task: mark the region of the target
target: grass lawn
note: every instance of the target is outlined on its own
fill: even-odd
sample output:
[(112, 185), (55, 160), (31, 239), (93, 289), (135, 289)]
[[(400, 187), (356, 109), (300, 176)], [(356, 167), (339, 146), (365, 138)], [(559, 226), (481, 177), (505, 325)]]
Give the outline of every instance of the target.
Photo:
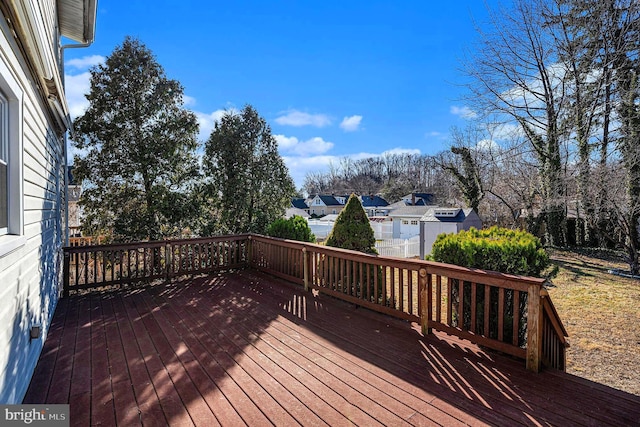
[(628, 269), (622, 261), (607, 253), (581, 253), (555, 250), (550, 253), (552, 260), (560, 269), (558, 276), (552, 280), (555, 286), (548, 290), (569, 335), (570, 348), (567, 353), (567, 372), (635, 394), (640, 396), (640, 310), (640, 280), (624, 278), (610, 274), (606, 271), (612, 268)]

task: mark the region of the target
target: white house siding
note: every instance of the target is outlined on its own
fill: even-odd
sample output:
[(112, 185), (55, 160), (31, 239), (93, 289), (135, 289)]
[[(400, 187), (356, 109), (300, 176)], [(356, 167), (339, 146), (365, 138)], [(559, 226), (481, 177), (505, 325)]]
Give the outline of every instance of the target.
[[(23, 232), (24, 242), (11, 252), (0, 255), (0, 403), (20, 403), (24, 396), (43, 345), (53, 312), (57, 303), (61, 284), (61, 253), (62, 233), (61, 208), (64, 204), (62, 193), (64, 184), (63, 155), (63, 142), (48, 112), (49, 106), (43, 99), (37, 87), (37, 78), (31, 75), (23, 57), (15, 52), (20, 52), (4, 17), (0, 15), (0, 59), (10, 71), (11, 76), (3, 76), (14, 80), (23, 91), (22, 110), (23, 177), (22, 181), (24, 226)], [(45, 22), (50, 26), (55, 20), (55, 3), (49, 0), (40, 3)], [(42, 325), (43, 332), (40, 338), (30, 341), (29, 332), (32, 325)], [(53, 34), (53, 29), (47, 28), (47, 37)]]

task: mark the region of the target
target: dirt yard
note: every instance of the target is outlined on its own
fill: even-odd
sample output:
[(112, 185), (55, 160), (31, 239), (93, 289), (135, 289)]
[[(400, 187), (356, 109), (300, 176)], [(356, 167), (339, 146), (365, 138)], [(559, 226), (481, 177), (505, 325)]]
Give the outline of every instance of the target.
[(551, 257), (560, 269), (558, 276), (552, 280), (555, 287), (549, 289), (550, 295), (569, 334), (570, 347), (567, 353), (567, 372), (635, 394), (640, 396), (640, 280), (624, 278), (610, 274), (608, 270), (614, 268), (626, 269), (626, 265), (610, 253), (581, 253), (562, 251), (551, 251)]

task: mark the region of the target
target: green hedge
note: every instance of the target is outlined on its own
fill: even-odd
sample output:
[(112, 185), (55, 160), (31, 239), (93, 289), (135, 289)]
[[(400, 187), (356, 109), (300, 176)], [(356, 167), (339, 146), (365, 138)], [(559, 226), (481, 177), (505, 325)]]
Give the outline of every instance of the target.
[(474, 228), (455, 234), (442, 234), (437, 237), (433, 245), (431, 258), (435, 261), (453, 264), (468, 267), (495, 271), (512, 274), (536, 277), (541, 277), (550, 264), (550, 260), (539, 239), (531, 234), (524, 231), (506, 229), (494, 226), (488, 229), (478, 230)]
[(288, 219), (277, 219), (267, 227), (266, 233), (268, 236), (298, 241), (315, 243), (316, 239), (309, 226), (307, 221), (302, 217), (297, 215), (291, 217)]
[[(431, 260), (468, 267), (526, 276), (541, 277), (548, 272), (550, 261), (538, 238), (527, 232), (495, 227), (481, 230), (473, 229), (455, 234), (440, 234), (433, 245)], [(513, 335), (514, 293), (519, 292), (519, 311), (520, 315), (517, 345), (522, 347), (526, 345), (526, 333), (527, 293), (510, 290), (505, 290), (504, 301), (503, 342), (511, 343)], [(459, 279), (451, 279), (452, 291), (451, 295), (453, 306), (453, 325), (469, 331), (472, 323), (471, 315), (472, 287), (470, 282), (463, 282), (463, 296), (459, 295)], [(484, 313), (485, 295), (483, 287), (478, 287), (476, 297), (476, 330), (470, 332), (482, 334), (485, 322), (489, 321), (489, 337), (494, 339), (498, 338), (498, 300), (498, 288), (491, 286), (489, 297), (489, 318), (485, 319)], [(459, 300), (463, 298), (464, 313), (458, 313)]]

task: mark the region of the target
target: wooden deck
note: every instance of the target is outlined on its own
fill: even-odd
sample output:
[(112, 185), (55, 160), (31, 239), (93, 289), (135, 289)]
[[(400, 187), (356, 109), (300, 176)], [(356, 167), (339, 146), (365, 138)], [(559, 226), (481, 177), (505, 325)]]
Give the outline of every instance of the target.
[(72, 425), (120, 425), (124, 426), (239, 425), (361, 425), (365, 426), (438, 425), (640, 425), (640, 397), (567, 374), (548, 370), (538, 375), (525, 370), (524, 362), (489, 353), (462, 340), (438, 333), (424, 338), (418, 325), (404, 322), (321, 295), (314, 295), (274, 278), (250, 270), (177, 281), (172, 285), (68, 297), (60, 301), (44, 348), (24, 403), (70, 403)]

